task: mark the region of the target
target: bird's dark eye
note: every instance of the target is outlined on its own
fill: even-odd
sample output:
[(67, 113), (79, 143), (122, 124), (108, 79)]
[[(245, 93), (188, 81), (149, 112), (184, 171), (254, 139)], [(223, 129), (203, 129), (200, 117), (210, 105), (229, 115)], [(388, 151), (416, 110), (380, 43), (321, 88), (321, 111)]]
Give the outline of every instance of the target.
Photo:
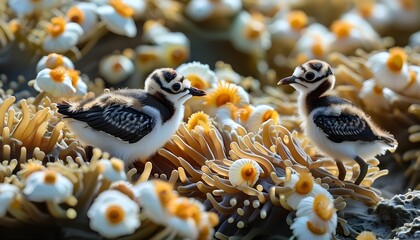
[(313, 80), (315, 76), (316, 75), (312, 72), (309, 72), (305, 74), (305, 79), (311, 81), (309, 80)]
[(174, 83), (171, 87), (171, 89), (175, 92), (179, 92), (181, 89), (181, 84), (179, 83)]

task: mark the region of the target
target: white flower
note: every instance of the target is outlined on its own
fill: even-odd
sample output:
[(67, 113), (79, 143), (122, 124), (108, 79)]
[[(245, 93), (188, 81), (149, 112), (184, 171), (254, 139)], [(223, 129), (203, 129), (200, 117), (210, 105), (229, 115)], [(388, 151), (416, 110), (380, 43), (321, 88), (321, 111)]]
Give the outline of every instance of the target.
[(390, 22), (391, 25), (399, 29), (410, 30), (414, 28), (419, 28), (420, 16), (418, 12), (419, 6), (419, 2), (416, 0), (405, 0), (401, 1), (391, 0), (384, 0), (382, 1), (388, 9), (388, 18), (393, 19)]
[(409, 40), (409, 45), (413, 47), (420, 47), (420, 31), (416, 32), (410, 35)]
[(35, 12), (46, 10), (47, 10), (58, 5), (63, 1), (59, 0), (36, 0), (38, 1), (30, 0), (8, 0), (8, 3), (10, 7), (19, 17), (23, 17), (25, 15), (29, 15)]
[(210, 115), (213, 115), (218, 108), (228, 103), (231, 103), (238, 106), (241, 106), (249, 104), (249, 95), (242, 87), (235, 84), (223, 81), (219, 81), (216, 88), (211, 89), (205, 97), (205, 101), (204, 103), (205, 107), (204, 111)]
[(167, 212), (171, 201), (176, 198), (172, 185), (166, 182), (158, 180), (152, 180), (141, 183), (138, 185), (134, 186), (134, 191), (139, 200), (143, 210), (143, 212), (148, 218), (157, 223), (165, 224), (167, 220)]
[(209, 67), (207, 64), (203, 64), (199, 62), (194, 61), (194, 62), (185, 63), (181, 65), (177, 68), (176, 69), (177, 72), (182, 75), (191, 82), (191, 86), (201, 89), (205, 90), (209, 88), (214, 87), (217, 85), (217, 78), (215, 74)]
[(134, 233), (136, 229), (140, 227), (139, 207), (137, 203), (132, 200), (127, 196), (119, 191), (115, 190), (108, 190), (101, 193), (94, 201), (87, 213), (90, 220), (89, 225), (91, 229), (96, 231), (103, 236), (107, 238), (113, 238)]
[(55, 53), (51, 53), (46, 56), (43, 56), (38, 62), (36, 67), (36, 71), (39, 72), (45, 68), (54, 69), (60, 66), (64, 66), (66, 68), (70, 69), (74, 69), (74, 65), (72, 61), (67, 57), (63, 55)]
[(217, 119), (219, 124), (221, 124), (222, 128), (226, 129), (229, 131), (239, 131), (243, 133), (246, 133), (246, 131), (242, 125), (237, 122), (238, 120), (239, 122), (239, 117), (237, 113), (236, 114), (237, 108), (231, 104), (225, 104), (217, 109), (215, 113), (215, 115)]
[(301, 35), (302, 30), (307, 26), (308, 22), (308, 17), (303, 11), (297, 10), (286, 13), (280, 14), (274, 22), (270, 24), (268, 29), (273, 37), (274, 38), (281, 40), (281, 42), (288, 43), (288, 45), (293, 45), (293, 42), (297, 41)]
[(392, 20), (393, 19), (389, 17), (389, 9), (382, 3), (375, 1), (357, 1), (356, 4), (355, 9), (351, 10), (348, 14), (356, 14), (360, 16), (370, 23), (376, 31), (383, 31), (389, 25)]
[(246, 129), (250, 132), (254, 132), (258, 131), (262, 124), (268, 120), (273, 119), (276, 125), (279, 121), (279, 115), (277, 111), (272, 107), (268, 105), (257, 105), (250, 115), (247, 121), (246, 122)]
[(263, 16), (256, 14), (251, 15), (247, 12), (243, 11), (237, 15), (234, 20), (231, 27), (230, 36), (231, 41), (235, 48), (243, 52), (252, 54), (267, 50), (271, 47), (271, 37), (264, 22)]
[(224, 67), (220, 69), (216, 69), (215, 73), (217, 77), (218, 80), (222, 80), (231, 83), (239, 84), (242, 79), (242, 77), (230, 67)]
[(85, 82), (82, 79), (79, 74), (79, 71), (71, 69), (69, 69), (68, 68), (67, 73), (70, 77), (72, 82), (72, 86), (76, 89), (76, 95), (80, 96), (84, 96), (87, 92), (87, 86)]
[(101, 19), (106, 25), (109, 30), (117, 34), (124, 35), (130, 37), (135, 37), (137, 33), (137, 29), (134, 21), (132, 17), (134, 13), (134, 9), (132, 8), (122, 0), (110, 0), (108, 5), (103, 5), (97, 8), (97, 11)]
[(48, 34), (43, 41), (42, 46), (43, 50), (50, 52), (62, 53), (67, 51), (73, 47), (78, 43), (79, 39), (83, 34), (83, 30), (78, 23), (68, 22), (62, 17), (53, 17), (50, 22), (50, 23), (47, 27)]
[(123, 161), (118, 159), (113, 158), (109, 160), (107, 159), (100, 159), (98, 163), (102, 168), (101, 170), (103, 178), (107, 179), (112, 182), (122, 180), (126, 180), (127, 176), (124, 170), (124, 163)]
[(361, 88), (358, 96), (361, 99), (364, 104), (364, 106), (367, 110), (380, 113), (380, 112), (384, 111), (388, 111), (391, 107), (389, 103), (385, 97), (384, 96), (384, 92), (382, 87), (377, 85), (374, 79), (364, 80), (363, 84), (362, 88)]
[(241, 10), (242, 6), (242, 2), (239, 0), (223, 0), (219, 1), (203, 0), (194, 0), (189, 2), (186, 8), (186, 14), (194, 20), (197, 21), (201, 21), (215, 15), (218, 17), (228, 17), (232, 16)]
[(161, 46), (141, 45), (137, 47), (136, 48), (136, 60), (137, 65), (143, 72), (147, 72), (152, 70), (158, 67), (162, 61), (163, 51)]
[(256, 161), (249, 159), (239, 159), (234, 161), (232, 165), (229, 168), (229, 179), (230, 183), (234, 186), (249, 186), (251, 187), (258, 181), (260, 173), (264, 172), (263, 171), (262, 169)]
[(97, 6), (93, 3), (88, 3), (80, 2), (71, 6), (68, 10), (66, 14), (66, 17), (69, 22), (73, 22), (79, 24), (83, 30), (84, 34), (81, 38), (81, 39), (85, 39), (89, 37), (93, 34), (95, 33), (95, 27), (98, 21), (98, 16), (97, 18), (96, 10)]
[(299, 239), (305, 240), (303, 239), (327, 240), (331, 239), (331, 236), (335, 234), (337, 225), (337, 218), (336, 209), (334, 208), (333, 201), (330, 196), (327, 196), (323, 194), (319, 194), (314, 197), (308, 197), (302, 200), (299, 204), (297, 208), (296, 217), (293, 224), (290, 226), (293, 231), (293, 235)]
[(330, 42), (332, 41), (334, 37), (327, 28), (323, 24), (315, 23), (308, 26), (305, 30), (302, 35), (297, 42), (292, 52), (292, 55), (301, 60), (297, 63), (302, 63), (314, 58), (319, 59), (325, 58), (326, 55), (330, 52), (329, 47)]
[(73, 185), (71, 181), (59, 173), (53, 170), (44, 170), (35, 172), (29, 175), (25, 182), (25, 186), (22, 192), (23, 192), (30, 201), (38, 202), (49, 201), (53, 201), (57, 203), (61, 203), (65, 201), (69, 197), (70, 197), (73, 191)]
[(10, 184), (0, 183), (0, 218), (5, 216), (8, 208), (17, 194), (19, 193), (19, 188), (14, 185)]
[(99, 72), (102, 77), (108, 82), (113, 84), (118, 83), (122, 81), (132, 74), (133, 74), (134, 70), (134, 65), (132, 61), (127, 57), (123, 55), (119, 54), (111, 55), (105, 57), (100, 61), (99, 66)]
[(301, 171), (303, 172), (292, 174), (289, 181), (284, 182), (284, 186), (292, 188), (292, 192), (286, 195), (286, 201), (289, 206), (293, 209), (297, 209), (299, 203), (304, 199), (308, 197), (312, 197), (320, 194), (324, 194), (332, 198), (331, 194), (325, 189), (317, 183), (315, 182), (313, 178), (309, 172)]
[(161, 48), (163, 53), (162, 64), (167, 66), (174, 67), (178, 66), (190, 57), (190, 43), (188, 38), (183, 33), (177, 32), (175, 33), (169, 33), (161, 35), (155, 39), (156, 44), (158, 44)]
[(382, 52), (376, 53), (370, 56), (366, 64), (370, 68), (374, 75), (376, 82), (381, 86), (386, 87), (394, 91), (398, 92), (403, 90), (409, 84), (410, 78), (410, 74), (408, 69), (407, 58), (406, 54), (403, 49), (399, 48), (393, 48), (386, 52)]
[(169, 29), (164, 26), (160, 21), (152, 20), (148, 20), (144, 23), (143, 28), (143, 33), (142, 37), (145, 41), (149, 41), (153, 43), (155, 43), (155, 39), (160, 36), (166, 34), (170, 32)]
[(59, 97), (61, 96), (65, 97), (70, 96), (76, 92), (76, 89), (73, 87), (71, 78), (68, 74), (66, 69), (62, 66), (52, 70), (47, 68), (39, 72), (35, 80), (34, 88), (38, 91), (44, 91), (50, 94), (55, 97)]
[(132, 8), (134, 12), (133, 17), (135, 19), (139, 19), (145, 11), (147, 6), (145, 0), (123, 0), (121, 1), (129, 7)]

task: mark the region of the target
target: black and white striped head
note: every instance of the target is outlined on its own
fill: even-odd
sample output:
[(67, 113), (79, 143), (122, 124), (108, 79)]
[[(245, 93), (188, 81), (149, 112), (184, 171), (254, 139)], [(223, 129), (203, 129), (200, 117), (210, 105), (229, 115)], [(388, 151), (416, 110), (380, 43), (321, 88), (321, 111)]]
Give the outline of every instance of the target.
[(322, 84), (322, 90), (326, 91), (333, 88), (335, 83), (335, 77), (332, 72), (331, 68), (329, 64), (323, 61), (319, 60), (311, 60), (295, 68), (292, 76), (282, 79), (278, 83), (278, 85), (283, 84), (289, 84), (297, 90), (302, 93), (308, 93), (313, 91), (319, 88)]
[(176, 104), (182, 104), (186, 101), (193, 96), (203, 96), (207, 93), (205, 91), (192, 87), (190, 81), (186, 79), (181, 75), (177, 73), (174, 69), (170, 68), (160, 68), (152, 72), (147, 78), (145, 82), (145, 89), (147, 92), (160, 98), (165, 98), (170, 101)]

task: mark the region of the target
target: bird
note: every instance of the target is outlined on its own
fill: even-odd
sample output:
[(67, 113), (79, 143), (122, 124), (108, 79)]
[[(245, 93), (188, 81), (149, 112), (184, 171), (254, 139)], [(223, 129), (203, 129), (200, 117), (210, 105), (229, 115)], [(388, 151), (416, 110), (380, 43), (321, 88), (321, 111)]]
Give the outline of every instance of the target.
[(173, 136), (184, 118), (184, 103), (193, 96), (202, 96), (207, 95), (205, 91), (191, 86), (191, 82), (172, 68), (160, 68), (155, 70), (146, 78), (144, 89), (121, 89), (113, 91), (77, 102), (64, 102), (57, 105), (58, 113), (62, 114), (65, 122), (82, 144), (99, 148), (105, 151), (129, 164), (139, 160), (144, 162), (151, 156)]
[(384, 130), (380, 129), (364, 111), (350, 101), (328, 93), (335, 86), (335, 77), (329, 64), (320, 60), (314, 59), (306, 62), (296, 67), (292, 75), (282, 79), (278, 83), (278, 85), (288, 84), (298, 91), (299, 95), (297, 100), (298, 108), (298, 113), (302, 121), (302, 126), (304, 133), (319, 150), (335, 160), (338, 170), (338, 179), (344, 181), (346, 174), (346, 170), (342, 161), (346, 159), (353, 159), (360, 167), (360, 172), (354, 184), (359, 185), (366, 176), (368, 169), (368, 164), (366, 161), (378, 155), (383, 155), (388, 150), (392, 152), (397, 148), (398, 144), (393, 135)]

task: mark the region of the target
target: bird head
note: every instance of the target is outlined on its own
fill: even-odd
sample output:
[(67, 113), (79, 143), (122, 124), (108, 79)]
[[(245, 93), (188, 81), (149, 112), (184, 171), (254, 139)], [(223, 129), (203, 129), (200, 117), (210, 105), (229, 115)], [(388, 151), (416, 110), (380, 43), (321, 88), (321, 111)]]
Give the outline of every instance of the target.
[(147, 78), (145, 82), (145, 90), (149, 93), (158, 97), (161, 98), (163, 97), (176, 104), (182, 104), (186, 101), (193, 96), (205, 96), (206, 92), (197, 88), (191, 86), (190, 81), (186, 79), (181, 75), (177, 73), (174, 69), (168, 68), (160, 68), (152, 72)]
[(313, 91), (318, 88), (322, 85), (324, 91), (326, 91), (333, 88), (335, 83), (335, 77), (332, 72), (331, 68), (329, 64), (323, 61), (317, 60), (310, 60), (299, 66), (295, 68), (292, 76), (281, 79), (278, 83), (278, 85), (283, 84), (288, 84), (297, 90), (302, 93), (308, 93)]

